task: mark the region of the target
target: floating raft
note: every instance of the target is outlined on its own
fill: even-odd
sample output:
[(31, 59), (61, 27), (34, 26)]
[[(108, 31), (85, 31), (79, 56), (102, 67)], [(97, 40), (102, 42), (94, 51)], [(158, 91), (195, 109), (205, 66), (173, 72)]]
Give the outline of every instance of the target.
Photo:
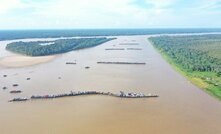
[(22, 91), (20, 90), (14, 90), (10, 91), (10, 93), (22, 93)]
[(66, 62), (66, 64), (76, 64), (76, 62)]
[(104, 50), (126, 50), (123, 48), (107, 48)]
[(30, 99), (27, 98), (15, 98), (11, 100), (8, 101), (11, 102), (22, 101), (26, 101)]
[(140, 45), (137, 43), (121, 43), (118, 45)]
[(59, 94), (55, 95), (33, 95), (29, 98), (15, 98), (11, 100), (9, 100), (9, 102), (24, 101), (32, 100), (45, 99), (51, 99), (67, 97), (75, 96), (88, 95), (103, 95), (116, 97), (123, 98), (143, 98), (158, 97), (158, 95), (150, 94), (146, 95), (142, 93), (137, 93), (129, 92), (131, 93), (126, 93), (122, 91), (121, 90), (119, 94), (117, 94), (109, 92), (100, 92), (94, 91), (74, 92), (71, 91), (70, 93)]
[(127, 50), (143, 50), (140, 48), (127, 48)]
[(143, 62), (97, 62), (97, 64), (131, 64), (144, 65), (147, 63)]

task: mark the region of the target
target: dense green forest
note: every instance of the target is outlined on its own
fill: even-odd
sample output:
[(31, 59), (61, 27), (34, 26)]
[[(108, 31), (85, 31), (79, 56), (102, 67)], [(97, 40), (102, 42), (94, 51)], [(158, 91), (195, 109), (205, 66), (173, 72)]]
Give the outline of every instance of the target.
[(188, 33), (217, 32), (221, 32), (221, 29), (219, 28), (201, 28), (195, 29), (191, 28), (183, 29), (167, 29), (163, 28), (165, 29), (80, 29), (60, 30), (0, 30), (0, 40), (9, 40), (18, 39), (37, 38), (48, 38), (67, 37), (86, 36), (108, 36), (127, 35), (139, 35), (158, 34), (167, 34), (184, 33)]
[(174, 65), (188, 77), (192, 82), (205, 89), (210, 93), (216, 96), (221, 99), (221, 35), (194, 35), (190, 36), (166, 36), (154, 37), (148, 38), (154, 46), (156, 48), (163, 54), (166, 59)]
[(67, 52), (69, 51), (81, 49), (95, 46), (99, 45), (103, 43), (111, 40), (115, 38), (81, 38), (79, 39), (61, 39), (53, 41), (44, 41), (26, 42), (15, 42), (8, 44), (7, 43), (6, 50), (8, 50), (17, 53), (30, 56), (42, 56), (56, 54)]

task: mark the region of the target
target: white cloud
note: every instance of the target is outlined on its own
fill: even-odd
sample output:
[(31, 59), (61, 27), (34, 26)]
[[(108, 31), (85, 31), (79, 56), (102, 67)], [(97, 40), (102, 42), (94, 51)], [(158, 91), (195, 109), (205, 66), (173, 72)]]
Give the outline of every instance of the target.
[(214, 9), (220, 7), (221, 0), (203, 0), (199, 3), (199, 7), (198, 8), (203, 10)]
[(23, 4), (22, 3), (20, 0), (0, 0), (0, 14), (4, 14), (14, 9), (21, 8), (25, 5)]
[(178, 1), (176, 0), (146, 0), (144, 1), (148, 4), (152, 4), (155, 8), (163, 8), (173, 5)]
[[(0, 0), (0, 28), (14, 28), (11, 26), (22, 28), (131, 28), (154, 27), (173, 27), (189, 25), (193, 24), (198, 26), (198, 24), (203, 15), (210, 13), (210, 18), (219, 15), (220, 13), (215, 14), (214, 11), (209, 12), (208, 8), (213, 9), (218, 7), (217, 3), (221, 1), (221, 0), (192, 0), (192, 2), (187, 2), (187, 5), (183, 6), (180, 2), (185, 0), (142, 0), (148, 5), (140, 5), (136, 2), (139, 0), (38, 0), (40, 1), (34, 0)], [(11, 11), (18, 8), (20, 12), (16, 12), (14, 16)], [(213, 21), (209, 19), (205, 23)], [(21, 13), (22, 15), (17, 14)]]

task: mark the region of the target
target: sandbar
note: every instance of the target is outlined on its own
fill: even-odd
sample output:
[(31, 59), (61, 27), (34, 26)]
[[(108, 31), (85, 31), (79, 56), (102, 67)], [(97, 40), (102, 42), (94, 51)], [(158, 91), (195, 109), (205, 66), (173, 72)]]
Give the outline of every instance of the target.
[(4, 57), (0, 59), (0, 66), (14, 68), (22, 67), (31, 66), (39, 64), (48, 62), (52, 60), (56, 57), (55, 55), (49, 56), (43, 56), (35, 57), (25, 56), (15, 55), (17, 56), (12, 56)]

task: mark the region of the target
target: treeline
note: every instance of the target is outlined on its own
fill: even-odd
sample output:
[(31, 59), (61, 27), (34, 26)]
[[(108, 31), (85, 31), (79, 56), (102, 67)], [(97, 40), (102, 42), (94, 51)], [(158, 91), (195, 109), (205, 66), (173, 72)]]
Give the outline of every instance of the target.
[(192, 71), (207, 72), (213, 72), (217, 73), (217, 76), (220, 76), (221, 72), (221, 35), (198, 35), (193, 36), (180, 36), (172, 37), (166, 36), (154, 37), (150, 38), (150, 40), (154, 46), (165, 54), (169, 56), (173, 61), (183, 69), (184, 69), (190, 72)]
[[(115, 39), (113, 38), (82, 38), (78, 39), (61, 39), (53, 41), (45, 41), (27, 42), (15, 42), (8, 44), (7, 43), (6, 50), (8, 50), (17, 53), (30, 56), (44, 56), (49, 55), (62, 53), (74, 50), (76, 50), (91, 47), (99, 45), (106, 42)], [(46, 45), (49, 44), (51, 45)]]
[(207, 29), (203, 28), (205, 29), (83, 29), (63, 30), (4, 30), (0, 30), (0, 40), (9, 40), (18, 39), (37, 38), (52, 38), (67, 37), (86, 36), (109, 36), (128, 35), (139, 35), (158, 34), (166, 34), (185, 33), (193, 33), (212, 32), (221, 32), (221, 29), (219, 28), (213, 28)]

